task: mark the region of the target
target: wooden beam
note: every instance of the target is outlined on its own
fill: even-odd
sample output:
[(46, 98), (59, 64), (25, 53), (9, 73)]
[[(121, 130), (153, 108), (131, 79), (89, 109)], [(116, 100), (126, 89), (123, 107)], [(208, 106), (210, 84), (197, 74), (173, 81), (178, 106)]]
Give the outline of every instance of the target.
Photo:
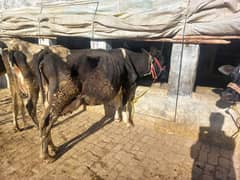
[[(222, 40), (227, 39), (240, 39), (240, 36), (214, 36), (200, 35), (197, 35), (193, 36), (186, 36), (183, 38), (188, 39), (208, 39), (206, 40), (213, 39), (219, 39), (217, 40), (224, 39)], [(181, 40), (182, 38), (182, 36), (178, 36), (180, 35), (173, 37), (173, 39), (176, 39)]]
[(153, 39), (143, 40), (144, 41), (164, 42), (169, 42), (176, 43), (193, 44), (229, 44), (232, 42), (230, 41), (229, 41), (221, 39), (184, 39), (184, 41), (181, 40), (183, 39), (178, 39), (166, 38), (163, 38), (159, 39)]

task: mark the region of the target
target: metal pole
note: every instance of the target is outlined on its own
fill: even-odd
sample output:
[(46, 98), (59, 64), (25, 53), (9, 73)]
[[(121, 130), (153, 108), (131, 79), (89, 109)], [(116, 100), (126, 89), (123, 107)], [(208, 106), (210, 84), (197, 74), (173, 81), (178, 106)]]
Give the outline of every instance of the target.
[(185, 32), (187, 19), (189, 4), (190, 6), (190, 0), (188, 0), (187, 7), (185, 15), (183, 30), (182, 35), (181, 54), (180, 58), (179, 73), (177, 84), (177, 94), (176, 99), (175, 106), (174, 121), (177, 122), (177, 114), (178, 106), (179, 94), (180, 84), (181, 76), (182, 68), (182, 64), (183, 52), (184, 48)]

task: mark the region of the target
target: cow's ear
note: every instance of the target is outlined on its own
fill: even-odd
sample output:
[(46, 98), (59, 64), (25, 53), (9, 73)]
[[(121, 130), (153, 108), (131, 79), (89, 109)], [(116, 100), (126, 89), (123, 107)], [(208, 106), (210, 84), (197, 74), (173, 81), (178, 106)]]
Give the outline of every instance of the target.
[(100, 60), (100, 57), (98, 56), (94, 57), (96, 56), (92, 57), (94, 56), (87, 56), (87, 62), (90, 67), (93, 68), (97, 67), (98, 64)]
[(222, 65), (224, 66), (220, 66), (218, 69), (218, 71), (222, 73), (223, 74), (228, 76), (229, 75), (233, 72), (235, 67), (231, 65)]
[(146, 54), (149, 55), (149, 53), (143, 48), (141, 48), (141, 51)]

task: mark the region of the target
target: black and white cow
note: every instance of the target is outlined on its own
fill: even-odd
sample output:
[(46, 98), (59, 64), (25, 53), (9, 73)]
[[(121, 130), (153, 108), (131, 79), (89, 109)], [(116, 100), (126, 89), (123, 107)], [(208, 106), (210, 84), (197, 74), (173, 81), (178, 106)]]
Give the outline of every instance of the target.
[[(115, 100), (115, 106), (116, 110), (115, 117), (116, 120), (123, 120), (129, 126), (133, 124), (131, 112), (132, 112), (132, 101), (134, 97), (137, 83), (135, 82), (145, 76), (152, 75), (153, 80), (157, 80), (160, 75), (165, 71), (164, 62), (161, 54), (155, 48), (153, 53), (157, 56), (153, 56), (144, 50), (142, 53), (138, 53), (125, 49), (119, 48), (121, 49), (114, 49), (110, 51), (100, 50), (89, 50), (91, 49), (80, 50), (76, 53), (72, 54), (67, 57), (69, 65), (72, 67), (72, 72), (75, 72), (77, 75), (78, 83), (81, 84), (82, 88), (81, 92), (82, 96), (85, 96), (85, 104), (91, 105), (102, 104), (103, 100), (101, 100), (99, 104), (96, 100), (96, 102), (86, 102), (94, 99), (98, 100), (102, 98), (98, 97), (93, 97), (101, 95), (103, 98), (110, 97), (111, 100), (113, 95), (119, 99)], [(114, 87), (115, 93), (111, 96), (106, 95), (103, 93), (98, 93), (104, 90), (104, 85), (102, 83), (105, 78)], [(93, 76), (100, 77), (97, 73), (101, 72), (100, 75), (105, 77), (98, 81), (93, 81), (93, 84), (90, 84), (91, 80), (95, 78)], [(91, 88), (94, 83), (100, 83), (98, 86), (97, 84), (94, 90), (98, 92), (91, 92)], [(161, 56), (161, 61), (158, 57)], [(115, 95), (118, 91), (118, 96)], [(103, 102), (108, 102), (108, 100)], [(102, 88), (100, 84), (103, 86)]]
[[(44, 159), (52, 161), (53, 160), (48, 151), (48, 145), (54, 150), (57, 148), (52, 144), (51, 131), (52, 126), (59, 116), (79, 107), (81, 105), (92, 105), (105, 104), (114, 101), (115, 107), (119, 113), (117, 113), (120, 117), (122, 108), (125, 113), (127, 108), (131, 108), (131, 103), (127, 103), (134, 98), (136, 86), (136, 80), (148, 74), (152, 71), (154, 77), (160, 74), (155, 68), (161, 66), (158, 60), (146, 52), (140, 53), (135, 53), (131, 51), (123, 49), (115, 49), (110, 51), (100, 50), (82, 50), (68, 56), (68, 64), (62, 61), (60, 57), (53, 53), (48, 49), (43, 49), (33, 60), (33, 69), (36, 74), (41, 90), (44, 91), (43, 84), (46, 83), (48, 87), (47, 97), (49, 103), (40, 122), (41, 140), (41, 148), (42, 146), (41, 157)], [(131, 116), (125, 115), (127, 123), (131, 123)]]

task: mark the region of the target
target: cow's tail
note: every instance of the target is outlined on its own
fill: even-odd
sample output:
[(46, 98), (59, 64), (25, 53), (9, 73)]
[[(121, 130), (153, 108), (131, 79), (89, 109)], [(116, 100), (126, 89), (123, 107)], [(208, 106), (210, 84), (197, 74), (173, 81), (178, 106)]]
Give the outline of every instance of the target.
[(44, 60), (44, 56), (48, 54), (51, 51), (47, 48), (46, 48), (42, 50), (38, 53), (33, 56), (32, 64), (33, 70), (37, 79), (37, 80), (40, 90), (42, 97), (42, 101), (44, 104), (46, 99), (45, 95), (45, 92), (43, 86), (44, 80), (43, 82), (44, 75), (42, 71), (42, 61)]

